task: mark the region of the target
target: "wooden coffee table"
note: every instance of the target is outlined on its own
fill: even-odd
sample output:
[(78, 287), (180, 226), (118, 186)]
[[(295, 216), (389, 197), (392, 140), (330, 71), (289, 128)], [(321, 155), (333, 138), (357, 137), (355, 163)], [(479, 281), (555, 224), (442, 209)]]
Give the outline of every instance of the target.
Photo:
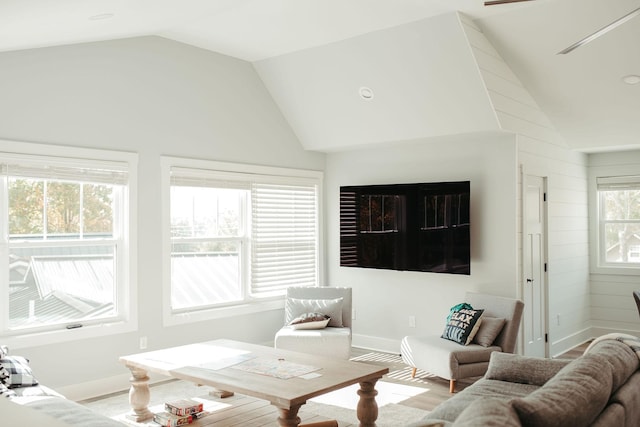
[(312, 355), (230, 340), (211, 341), (120, 357), (120, 361), (128, 367), (132, 374), (129, 398), (132, 409), (131, 418), (138, 422), (144, 421), (154, 417), (148, 408), (150, 397), (148, 371), (175, 378), (213, 387), (221, 391), (236, 392), (268, 401), (279, 410), (279, 426), (296, 427), (301, 421), (297, 415), (300, 407), (312, 398), (356, 383), (360, 384), (357, 414), (361, 426), (374, 426), (378, 413), (375, 385), (378, 379), (388, 372), (388, 368), (368, 364)]

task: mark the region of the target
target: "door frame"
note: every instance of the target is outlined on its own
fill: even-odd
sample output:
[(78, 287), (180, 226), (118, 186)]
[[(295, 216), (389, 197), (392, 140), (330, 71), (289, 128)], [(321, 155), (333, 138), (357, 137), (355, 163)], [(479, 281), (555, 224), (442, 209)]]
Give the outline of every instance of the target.
[[(524, 251), (525, 237), (527, 234), (525, 217), (526, 209), (526, 177), (531, 176), (541, 178), (545, 198), (543, 203), (542, 214), (544, 223), (542, 232), (544, 240), (542, 250), (546, 267), (543, 272), (544, 280), (542, 294), (544, 307), (543, 311), (542, 326), (545, 335), (544, 350), (544, 357), (549, 357), (550, 344), (549, 327), (550, 329), (549, 316), (549, 260), (548, 256), (549, 252), (548, 195), (548, 176), (544, 174), (540, 174), (529, 171), (521, 164), (520, 173), (520, 187), (521, 205), (520, 222), (521, 226), (520, 243), (520, 273), (518, 291), (518, 297), (524, 301), (524, 288), (527, 277), (524, 267)], [(524, 321), (521, 327), (520, 347), (523, 355), (525, 350), (524, 333)]]

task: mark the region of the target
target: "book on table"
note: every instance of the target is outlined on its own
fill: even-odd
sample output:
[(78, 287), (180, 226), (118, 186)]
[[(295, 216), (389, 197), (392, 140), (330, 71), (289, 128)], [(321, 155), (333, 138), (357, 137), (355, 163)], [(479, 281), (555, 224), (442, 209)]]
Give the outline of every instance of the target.
[(190, 399), (179, 399), (181, 400), (176, 400), (165, 403), (165, 411), (180, 416), (184, 415), (188, 415), (198, 413), (203, 411), (203, 403)]
[(177, 415), (167, 412), (162, 412), (154, 414), (153, 421), (159, 424), (164, 427), (176, 427), (188, 425), (194, 421), (193, 415)]

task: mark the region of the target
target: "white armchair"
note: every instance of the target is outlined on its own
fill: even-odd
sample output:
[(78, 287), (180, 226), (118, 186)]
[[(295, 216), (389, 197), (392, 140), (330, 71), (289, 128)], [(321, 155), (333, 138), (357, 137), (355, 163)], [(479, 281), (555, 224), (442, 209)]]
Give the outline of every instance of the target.
[[(276, 333), (274, 343), (276, 348), (296, 351), (318, 355), (348, 359), (351, 353), (352, 333), (351, 327), (352, 323), (351, 315), (352, 311), (352, 289), (343, 287), (292, 287), (287, 289), (285, 304), (285, 319), (284, 326)], [(332, 317), (327, 327), (320, 329), (296, 329), (288, 324), (299, 315), (309, 312), (319, 312)]]

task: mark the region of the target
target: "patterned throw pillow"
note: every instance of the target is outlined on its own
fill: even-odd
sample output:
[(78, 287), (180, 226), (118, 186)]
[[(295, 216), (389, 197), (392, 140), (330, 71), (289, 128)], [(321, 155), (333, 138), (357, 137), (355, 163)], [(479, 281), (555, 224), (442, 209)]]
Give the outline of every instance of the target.
[[(0, 384), (6, 388), (10, 385), (10, 375), (8, 369), (4, 365), (0, 363)], [(3, 344), (0, 348), (0, 360), (4, 359), (7, 355), (8, 351), (8, 347)], [(1, 387), (0, 391), (2, 391)]]
[(458, 308), (453, 308), (443, 333), (442, 338), (456, 342), (462, 345), (467, 345), (471, 342), (480, 326), (484, 309), (472, 309), (462, 306)]
[(294, 329), (322, 329), (326, 327), (330, 320), (330, 317), (326, 315), (321, 313), (314, 312), (312, 313), (306, 313), (299, 316), (292, 320), (289, 324)]
[(30, 366), (28, 360), (21, 356), (7, 356), (0, 360), (0, 364), (8, 371), (9, 379), (6, 383), (3, 379), (3, 383), (10, 388), (32, 386), (38, 385), (38, 381), (34, 377)]

